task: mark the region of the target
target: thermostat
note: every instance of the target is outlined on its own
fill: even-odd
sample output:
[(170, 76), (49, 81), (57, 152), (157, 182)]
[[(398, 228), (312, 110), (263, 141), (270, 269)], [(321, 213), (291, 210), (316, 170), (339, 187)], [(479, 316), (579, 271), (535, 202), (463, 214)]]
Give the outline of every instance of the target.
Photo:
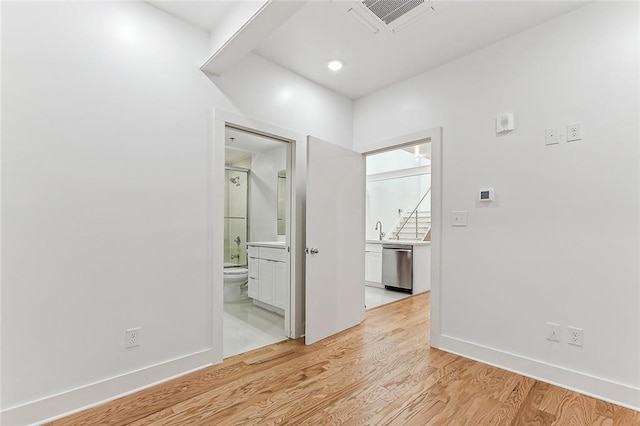
[(487, 202), (489, 201), (493, 201), (494, 199), (494, 190), (491, 188), (488, 188), (484, 189), (480, 189), (479, 194), (479, 201)]
[(514, 117), (513, 113), (509, 112), (505, 112), (498, 115), (496, 119), (496, 132), (500, 134), (501, 133), (505, 133), (514, 130)]

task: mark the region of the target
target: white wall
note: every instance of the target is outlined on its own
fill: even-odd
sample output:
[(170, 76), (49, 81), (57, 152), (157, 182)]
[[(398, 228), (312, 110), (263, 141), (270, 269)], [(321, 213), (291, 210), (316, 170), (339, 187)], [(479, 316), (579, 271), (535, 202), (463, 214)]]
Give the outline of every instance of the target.
[[(390, 236), (394, 226), (402, 214), (397, 211), (402, 208), (403, 213), (410, 213), (415, 207), (431, 184), (431, 174), (377, 181), (367, 183), (366, 201), (367, 205), (366, 228), (366, 239), (379, 239), (379, 231), (375, 230), (376, 222), (381, 220), (386, 237)], [(431, 201), (429, 193), (420, 206), (420, 211), (430, 211)]]
[(255, 54), (250, 54), (242, 63), (220, 77), (210, 76), (213, 82), (237, 108), (237, 112), (266, 123), (304, 134), (309, 134), (345, 147), (352, 148), (353, 136), (352, 101), (311, 82), (298, 75), (288, 71), (269, 61)]
[[(440, 345), (444, 348), (629, 405), (640, 409), (640, 336), (638, 162), (639, 72), (638, 3), (593, 3), (475, 53), (356, 101), (354, 107), (354, 146), (364, 152), (381, 140), (435, 126), (443, 126), (443, 211)], [(577, 120), (583, 122), (584, 141), (545, 146), (545, 128), (562, 127)], [(517, 130), (506, 136), (495, 135), (495, 115), (503, 110), (515, 112)], [(545, 338), (545, 324), (549, 320), (563, 325), (563, 343), (549, 343)], [(567, 325), (584, 328), (584, 348), (567, 345)], [(469, 210), (469, 227), (450, 227), (450, 211)], [(476, 202), (478, 188), (495, 187), (496, 201), (487, 205)]]
[[(390, 236), (394, 226), (402, 214), (397, 210), (410, 211), (414, 208), (431, 184), (430, 174), (419, 176), (404, 176), (399, 178), (371, 181), (367, 180), (365, 233), (367, 240), (379, 240), (379, 231), (375, 230), (376, 222), (381, 221), (386, 238)], [(366, 156), (367, 175), (389, 172), (396, 172), (401, 173), (407, 169), (430, 165), (430, 160), (420, 157), (416, 160), (414, 155), (402, 149), (394, 150)], [(429, 193), (420, 207), (421, 211), (430, 211), (431, 200)]]
[(250, 177), (249, 227), (249, 241), (277, 241), (277, 194), (278, 172), (287, 169), (287, 147), (283, 142), (282, 146), (263, 152), (255, 154), (252, 158)]
[(389, 172), (430, 165), (430, 160), (419, 156), (417, 161), (413, 154), (403, 149), (394, 149), (394, 150), (368, 155), (366, 158), (367, 175)]
[[(352, 132), (351, 102), (253, 55), (223, 77), (212, 81), (197, 69), (209, 52), (209, 35), (146, 4), (126, 2), (24, 3), (2, 2), (2, 384), (2, 424), (21, 424), (60, 414), (214, 361), (211, 349), (222, 342), (212, 342), (212, 316), (207, 199), (209, 129), (213, 108), (221, 108), (289, 129), (312, 134), (344, 144), (350, 143)], [(124, 350), (124, 329), (142, 326), (140, 348)]]

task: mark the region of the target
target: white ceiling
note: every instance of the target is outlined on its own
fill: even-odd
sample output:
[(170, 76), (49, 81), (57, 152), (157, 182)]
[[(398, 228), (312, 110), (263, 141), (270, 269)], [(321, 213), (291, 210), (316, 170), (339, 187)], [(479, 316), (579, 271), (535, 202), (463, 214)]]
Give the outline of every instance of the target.
[(405, 147), (399, 148), (417, 157), (425, 158), (431, 160), (431, 142), (426, 142), (428, 143), (421, 144)]
[(229, 127), (225, 127), (225, 164), (232, 164), (251, 157), (255, 154), (278, 148), (283, 146), (283, 142), (267, 137)]
[[(350, 98), (355, 99), (394, 83), (436, 67), (579, 7), (586, 3), (574, 1), (431, 1), (434, 11), (425, 14), (397, 32), (383, 31), (374, 34), (350, 16), (347, 11), (353, 7), (359, 7), (357, 1), (310, 1), (288, 20), (263, 40), (254, 52), (319, 84)], [(150, 1), (151, 4), (203, 28), (212, 29), (223, 15), (229, 4), (225, 1), (197, 2)], [(340, 72), (328, 71), (326, 63), (331, 58), (341, 58), (346, 64)]]
[(206, 31), (211, 31), (219, 22), (222, 17), (228, 9), (232, 1), (208, 1), (204, 0), (196, 1), (146, 0), (146, 2), (166, 12), (198, 27)]
[[(354, 99), (443, 64), (517, 33), (581, 5), (575, 2), (521, 2), (474, 1), (470, 2), (432, 2), (435, 10), (422, 16), (415, 22), (396, 33), (380, 32), (375, 35), (347, 14), (347, 10), (356, 4), (352, 2), (310, 2), (262, 42), (256, 53), (328, 88)], [(346, 65), (338, 74), (327, 69), (326, 63), (331, 58), (343, 59)]]

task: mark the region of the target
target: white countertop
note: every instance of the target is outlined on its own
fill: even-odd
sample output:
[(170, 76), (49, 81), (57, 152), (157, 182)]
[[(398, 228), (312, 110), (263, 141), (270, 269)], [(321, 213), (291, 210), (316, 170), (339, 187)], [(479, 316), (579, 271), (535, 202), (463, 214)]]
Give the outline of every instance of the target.
[(265, 247), (278, 248), (286, 248), (285, 244), (287, 244), (283, 241), (269, 241), (267, 242), (247, 242), (247, 246)]
[(366, 244), (399, 244), (417, 246), (430, 245), (432, 241), (424, 241), (402, 240), (365, 240)]

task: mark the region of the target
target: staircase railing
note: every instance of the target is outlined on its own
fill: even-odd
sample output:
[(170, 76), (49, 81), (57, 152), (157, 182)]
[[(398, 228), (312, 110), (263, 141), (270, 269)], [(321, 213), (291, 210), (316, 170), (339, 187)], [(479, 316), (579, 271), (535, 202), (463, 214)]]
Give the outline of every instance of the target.
[(419, 233), (418, 232), (418, 211), (419, 207), (431, 190), (430, 186), (417, 204), (410, 215), (407, 217), (402, 225), (396, 232), (396, 239), (399, 240), (401, 231), (402, 231), (408, 222), (413, 216), (415, 213), (415, 238), (418, 238)]

